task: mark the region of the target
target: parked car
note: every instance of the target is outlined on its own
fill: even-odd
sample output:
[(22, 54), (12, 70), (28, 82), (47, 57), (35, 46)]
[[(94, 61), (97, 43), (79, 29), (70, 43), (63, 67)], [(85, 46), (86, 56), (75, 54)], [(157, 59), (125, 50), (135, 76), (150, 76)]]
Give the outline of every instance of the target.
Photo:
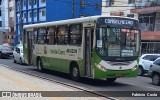
[(139, 66), (138, 75), (141, 76), (146, 73), (147, 73), (149, 69), (151, 64), (153, 64), (154, 61), (159, 57), (160, 57), (160, 54), (144, 54), (140, 57), (139, 62)]
[(152, 83), (155, 85), (160, 85), (160, 58), (157, 58), (150, 67), (149, 71), (148, 72), (149, 77), (153, 78), (152, 79)]
[(12, 49), (13, 51), (14, 47), (7, 43), (3, 43), (3, 45), (8, 47)]
[(14, 48), (13, 55), (13, 62), (15, 63), (24, 64), (25, 63), (23, 55), (23, 46), (22, 45), (18, 45)]
[(9, 47), (4, 45), (0, 45), (0, 58), (9, 58), (13, 57), (13, 50)]

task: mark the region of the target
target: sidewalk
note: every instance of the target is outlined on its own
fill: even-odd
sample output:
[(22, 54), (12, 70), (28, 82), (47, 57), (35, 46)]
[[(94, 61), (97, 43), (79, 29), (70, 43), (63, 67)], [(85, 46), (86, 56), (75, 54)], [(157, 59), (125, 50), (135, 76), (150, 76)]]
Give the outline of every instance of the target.
[[(25, 93), (25, 91), (58, 91), (79, 91), (73, 88), (56, 83), (54, 83), (41, 79), (28, 75), (18, 72), (12, 70), (4, 67), (2, 66), (0, 66), (0, 90), (1, 92), (6, 91), (19, 91)], [(25, 97), (25, 95), (24, 93), (22, 97), (16, 96), (19, 94), (15, 94), (14, 97), (0, 97), (0, 100), (33, 100), (66, 100), (106, 100), (105, 98), (97, 97), (43, 97), (39, 96), (42, 94), (37, 94), (37, 97)], [(2, 92), (0, 95), (1, 96), (2, 96)]]

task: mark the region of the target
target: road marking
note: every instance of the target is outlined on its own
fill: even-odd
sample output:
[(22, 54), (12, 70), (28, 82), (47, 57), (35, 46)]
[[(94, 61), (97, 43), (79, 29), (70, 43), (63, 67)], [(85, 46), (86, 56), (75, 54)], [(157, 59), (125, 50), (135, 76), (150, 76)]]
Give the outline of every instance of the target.
[(146, 87), (148, 88), (160, 91), (160, 89), (159, 89), (152, 87)]
[(137, 85), (136, 84), (128, 82), (121, 82), (121, 83), (133, 85)]

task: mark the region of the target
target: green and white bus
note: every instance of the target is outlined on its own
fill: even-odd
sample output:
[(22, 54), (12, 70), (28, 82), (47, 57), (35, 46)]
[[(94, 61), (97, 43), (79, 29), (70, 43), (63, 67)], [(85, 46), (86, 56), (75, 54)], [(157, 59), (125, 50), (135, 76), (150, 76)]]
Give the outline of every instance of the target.
[(48, 69), (66, 73), (70, 74), (73, 80), (77, 80), (81, 77), (87, 77), (95, 79), (104, 78), (108, 81), (112, 82), (116, 80), (116, 78), (125, 77), (136, 77), (138, 71), (137, 67), (140, 48), (140, 33), (139, 24), (138, 20), (131, 18), (126, 17), (106, 16), (91, 16), (87, 17), (72, 19), (58, 21), (41, 23), (28, 25), (24, 25), (24, 37), (23, 41), (24, 47), (24, 52), (25, 62), (32, 65), (37, 66), (38, 70), (42, 71), (44, 69)]

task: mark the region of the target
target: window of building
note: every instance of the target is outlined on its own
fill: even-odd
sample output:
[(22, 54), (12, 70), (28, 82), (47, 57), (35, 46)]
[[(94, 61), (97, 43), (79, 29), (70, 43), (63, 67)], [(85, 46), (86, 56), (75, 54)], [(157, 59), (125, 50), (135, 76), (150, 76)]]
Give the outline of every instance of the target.
[(45, 0), (41, 0), (41, 3), (45, 3), (47, 1)]
[(149, 13), (147, 14), (139, 14), (138, 17), (140, 23), (140, 27), (141, 31), (153, 31), (155, 28), (154, 23), (155, 25), (155, 20), (156, 14), (154, 13)]
[(42, 12), (42, 16), (45, 17), (46, 15), (46, 10), (44, 9), (40, 12)]
[(33, 4), (36, 5), (37, 1), (38, 0), (33, 0)]
[(29, 0), (29, 5), (32, 5), (32, 0)]
[(85, 8), (86, 6), (86, 2), (83, 0), (80, 1), (80, 6), (81, 8)]
[(24, 0), (23, 2), (24, 8), (26, 5), (26, 0)]
[(9, 18), (11, 21), (13, 17), (9, 17)]
[(128, 0), (128, 4), (131, 4), (135, 3), (135, 0)]
[(127, 17), (131, 17), (134, 18), (134, 14), (127, 14)]
[(35, 9), (34, 13), (34, 17), (37, 17), (37, 11)]
[(95, 9), (100, 9), (101, 5), (99, 3), (95, 3)]
[(70, 39), (69, 44), (74, 45), (80, 45), (82, 41), (82, 25), (78, 25), (80, 24), (76, 25), (71, 25), (70, 28), (69, 41)]
[(12, 7), (10, 7), (9, 10), (10, 13), (12, 11)]
[(29, 17), (32, 18), (32, 12), (30, 11), (29, 13)]
[(17, 6), (17, 10), (20, 11), (20, 0), (18, 0), (16, 4)]
[[(114, 4), (115, 0), (110, 0), (109, 5), (110, 6), (112, 6)], [(108, 2), (108, 1), (107, 0), (107, 2)]]
[(24, 18), (26, 18), (26, 12), (24, 12), (23, 15)]
[(11, 32), (14, 32), (14, 27), (11, 27)]
[(58, 27), (57, 40), (57, 44), (67, 44), (68, 42), (68, 26), (60, 26)]

